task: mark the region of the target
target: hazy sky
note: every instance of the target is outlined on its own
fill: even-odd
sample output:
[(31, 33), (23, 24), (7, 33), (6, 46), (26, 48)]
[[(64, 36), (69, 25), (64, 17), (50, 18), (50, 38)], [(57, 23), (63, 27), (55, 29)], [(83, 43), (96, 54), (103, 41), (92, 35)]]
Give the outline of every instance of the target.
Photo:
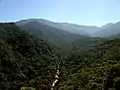
[(0, 0), (0, 21), (17, 21), (22, 19), (31, 18), (40, 18), (47, 19), (52, 21), (63, 22), (67, 22), (74, 23), (82, 25), (95, 25), (100, 26), (109, 22), (115, 22), (120, 20), (120, 0)]

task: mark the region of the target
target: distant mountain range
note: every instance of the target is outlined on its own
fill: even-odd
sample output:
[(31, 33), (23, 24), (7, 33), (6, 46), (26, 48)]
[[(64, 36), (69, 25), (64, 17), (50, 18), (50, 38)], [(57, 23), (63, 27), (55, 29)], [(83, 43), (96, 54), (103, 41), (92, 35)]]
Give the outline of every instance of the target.
[(27, 31), (32, 34), (36, 35), (40, 37), (48, 42), (53, 46), (58, 48), (61, 49), (60, 47), (62, 47), (62, 49), (68, 49), (66, 48), (70, 49), (71, 47), (71, 43), (77, 40), (83, 45), (87, 44), (82, 42), (86, 41), (84, 42), (88, 42), (92, 39), (90, 38), (101, 37), (113, 37), (111, 38), (116, 37), (114, 38), (119, 37), (120, 37), (120, 22), (113, 24), (114, 23), (109, 23), (101, 27), (93, 26), (88, 26), (80, 25), (69, 23), (62, 23), (54, 22), (43, 19), (28, 19), (24, 20), (21, 20), (15, 23), (23, 29)]
[(93, 36), (104, 37), (112, 37), (117, 35), (120, 34), (120, 22), (116, 22), (118, 23), (109, 23), (105, 25), (100, 28), (99, 27), (99, 31), (94, 33)]
[[(47, 27), (51, 27), (57, 30), (59, 29), (60, 33), (61, 31), (61, 30), (65, 32), (66, 30), (66, 33), (72, 33), (80, 35), (90, 36), (95, 37), (108, 37), (118, 35), (120, 32), (120, 22), (118, 22), (114, 24), (115, 23), (109, 23), (101, 27), (94, 26), (90, 26), (80, 25), (69, 23), (62, 23), (54, 22), (43, 19), (25, 19), (27, 20), (22, 20), (18, 22), (17, 21), (17, 25), (21, 26), (22, 27), (27, 26), (29, 27), (34, 25), (36, 28), (33, 28), (38, 30), (39, 32), (36, 33), (41, 33), (41, 29), (40, 31), (38, 27), (40, 27), (41, 23), (43, 25), (47, 25)], [(34, 32), (36, 30), (32, 31)]]
[(58, 24), (54, 23), (51, 22), (46, 20), (40, 19), (36, 20), (38, 19), (31, 19), (27, 20), (22, 20), (18, 22), (15, 23), (22, 28), (30, 33), (38, 36), (45, 40), (51, 44), (55, 46), (57, 46), (57, 48), (62, 47), (64, 49), (68, 48), (68, 49), (72, 46), (70, 46), (72, 42), (76, 40), (76, 39), (83, 38), (83, 40), (88, 38), (88, 36), (82, 36), (85, 34), (81, 35), (77, 34), (66, 31), (67, 30), (60, 29), (60, 26), (59, 28), (56, 26), (56, 27), (52, 25), (56, 25), (54, 24), (58, 25), (59, 26)]

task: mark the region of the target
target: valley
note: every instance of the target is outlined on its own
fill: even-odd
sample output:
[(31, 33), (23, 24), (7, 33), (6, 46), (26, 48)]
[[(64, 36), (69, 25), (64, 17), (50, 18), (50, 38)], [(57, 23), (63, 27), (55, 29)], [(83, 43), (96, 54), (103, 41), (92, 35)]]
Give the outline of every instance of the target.
[[(119, 90), (120, 88), (119, 83), (120, 85), (120, 37), (119, 39), (120, 31), (120, 27), (119, 22), (114, 24), (107, 24), (101, 27), (93, 26), (89, 26), (79, 25), (68, 23), (59, 23), (46, 20), (42, 19), (29, 19), (25, 20), (21, 20), (17, 22), (12, 22), (6, 23), (0, 22), (0, 55), (1, 59), (0, 64), (1, 64), (0, 68), (0, 89), (5, 90), (23, 90), (20, 88), (25, 88), (24, 90), (27, 90), (27, 88), (30, 90), (51, 90), (51, 88), (54, 90)], [(57, 73), (59, 69), (59, 74)]]

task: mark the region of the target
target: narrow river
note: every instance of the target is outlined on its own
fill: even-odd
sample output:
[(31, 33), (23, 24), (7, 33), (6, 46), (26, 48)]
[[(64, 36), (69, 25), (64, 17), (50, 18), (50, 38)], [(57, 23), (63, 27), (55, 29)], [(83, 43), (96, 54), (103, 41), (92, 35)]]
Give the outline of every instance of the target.
[(59, 70), (57, 70), (57, 72), (55, 76), (55, 79), (52, 84), (51, 90), (54, 90), (54, 88), (57, 82), (58, 82), (59, 76)]

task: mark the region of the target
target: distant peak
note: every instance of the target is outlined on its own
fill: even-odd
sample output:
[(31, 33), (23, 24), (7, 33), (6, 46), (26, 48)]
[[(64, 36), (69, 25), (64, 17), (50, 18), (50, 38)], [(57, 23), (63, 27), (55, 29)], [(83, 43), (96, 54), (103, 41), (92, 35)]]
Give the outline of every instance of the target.
[(107, 28), (113, 25), (113, 23), (108, 23), (104, 25), (100, 28)]

